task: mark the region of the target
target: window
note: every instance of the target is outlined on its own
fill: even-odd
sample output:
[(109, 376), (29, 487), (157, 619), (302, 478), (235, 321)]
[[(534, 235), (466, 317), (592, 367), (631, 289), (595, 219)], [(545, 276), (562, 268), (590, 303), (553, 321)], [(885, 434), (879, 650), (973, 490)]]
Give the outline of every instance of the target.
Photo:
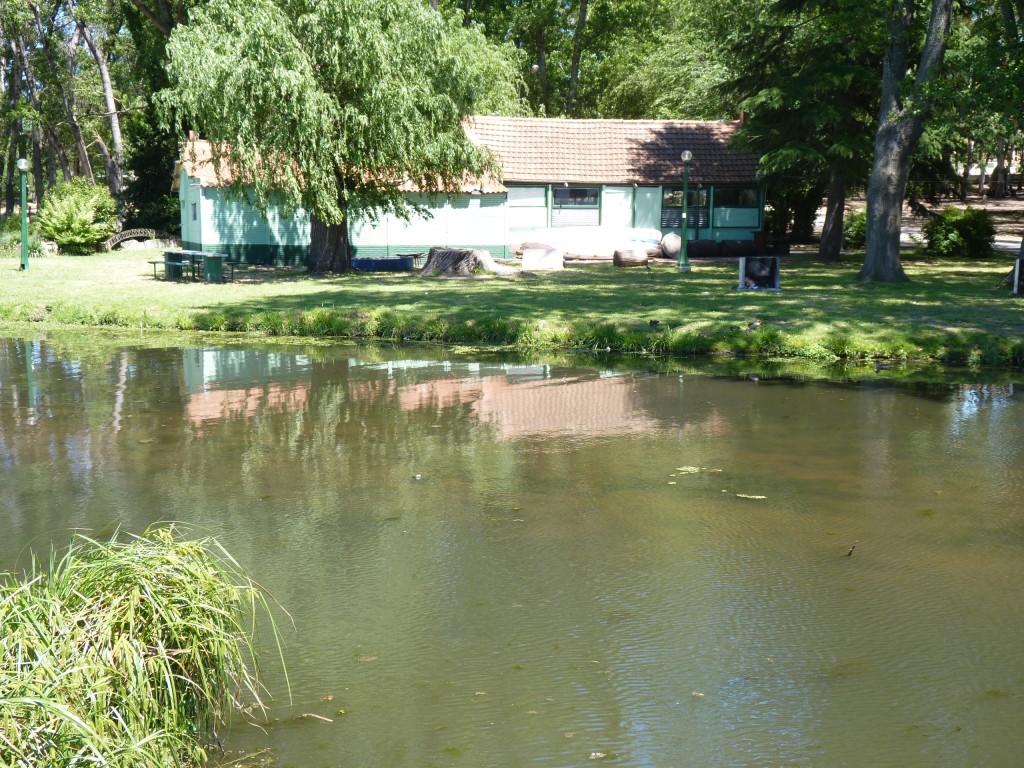
[(508, 203), (510, 207), (542, 207), (546, 208), (547, 203), (546, 188), (541, 186), (535, 187), (514, 187), (508, 187)]
[(191, 204), (191, 217), (193, 221), (197, 221), (197, 203), (193, 202)]
[(715, 208), (760, 208), (760, 194), (758, 188), (716, 188), (715, 193)]
[[(665, 187), (663, 191), (661, 222), (662, 229), (682, 228), (683, 191), (683, 187)], [(688, 193), (688, 202), (687, 211), (688, 227), (695, 228), (705, 228), (709, 226), (708, 193), (705, 188), (689, 188)]]
[(556, 187), (553, 191), (553, 207), (558, 208), (598, 208), (600, 199), (600, 187)]

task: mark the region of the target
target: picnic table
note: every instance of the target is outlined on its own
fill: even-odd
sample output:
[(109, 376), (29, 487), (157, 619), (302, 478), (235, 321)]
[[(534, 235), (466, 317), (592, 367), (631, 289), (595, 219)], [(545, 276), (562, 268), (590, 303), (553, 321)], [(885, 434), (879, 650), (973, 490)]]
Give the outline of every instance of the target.
[(163, 251), (163, 260), (150, 260), (154, 270), (154, 278), (158, 277), (157, 268), (163, 266), (164, 278), (168, 280), (181, 280), (185, 279), (198, 280), (201, 276), (205, 283), (224, 283), (224, 267), (228, 266), (228, 279), (233, 281), (234, 263), (227, 261), (226, 255), (185, 249), (168, 249)]

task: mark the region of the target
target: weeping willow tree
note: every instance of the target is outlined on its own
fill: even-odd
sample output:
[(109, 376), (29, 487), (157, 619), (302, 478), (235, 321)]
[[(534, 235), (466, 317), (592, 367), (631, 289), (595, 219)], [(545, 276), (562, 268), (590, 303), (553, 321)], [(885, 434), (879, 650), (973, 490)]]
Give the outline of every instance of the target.
[(348, 221), (354, 216), (372, 219), (390, 211), (406, 218), (415, 212), (400, 192), (403, 184), (440, 191), (458, 189), (466, 174), (481, 175), (490, 162), (467, 138), (461, 124), (468, 114), (520, 112), (518, 76), (511, 49), (490, 44), (476, 28), (466, 28), (418, 0), (216, 0), (191, 12), (189, 25), (176, 27), (168, 44), (170, 87), (163, 100), (184, 124), (196, 127), (214, 144), (216, 156), (232, 169), (233, 192), (248, 194), (261, 210), (277, 204), (288, 214), (302, 208), (312, 217), (311, 272), (345, 271), (349, 268)]
[(49, 563), (34, 562), (24, 578), (0, 573), (0, 766), (54, 766), (97, 765), (138, 768), (201, 764), (206, 758), (205, 747), (234, 705), (260, 701), (251, 642), (255, 612), (266, 608), (262, 593), (214, 542), (185, 542), (166, 527), (134, 539), (98, 542), (77, 534), (68, 549)]

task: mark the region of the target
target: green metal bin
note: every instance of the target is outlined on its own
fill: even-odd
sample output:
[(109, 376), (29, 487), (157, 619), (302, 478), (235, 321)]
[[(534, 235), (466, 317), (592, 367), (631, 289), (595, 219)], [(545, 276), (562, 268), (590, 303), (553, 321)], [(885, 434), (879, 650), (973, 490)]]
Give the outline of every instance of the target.
[(204, 254), (203, 259), (203, 270), (204, 282), (209, 283), (224, 283), (224, 267), (225, 255), (219, 254)]
[(164, 253), (165, 269), (165, 280), (181, 280), (183, 276), (183, 268), (181, 264), (181, 254), (169, 251)]

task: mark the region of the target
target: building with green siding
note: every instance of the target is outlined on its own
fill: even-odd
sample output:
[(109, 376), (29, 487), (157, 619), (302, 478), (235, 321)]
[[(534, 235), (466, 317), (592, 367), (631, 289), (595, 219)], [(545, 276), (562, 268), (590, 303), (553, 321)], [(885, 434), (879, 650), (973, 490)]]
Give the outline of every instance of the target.
[[(349, 224), (353, 258), (385, 258), (426, 251), (435, 246), (483, 248), (499, 258), (508, 256), (523, 242), (615, 242), (630, 237), (651, 239), (682, 230), (684, 173), (681, 153), (688, 149), (694, 157), (688, 168), (687, 235), (690, 241), (753, 242), (764, 225), (764, 197), (756, 178), (758, 158), (731, 149), (727, 144), (739, 124), (726, 121), (659, 121), (486, 117), (467, 119), (466, 131), (473, 142), (492, 151), (501, 169), (502, 183), (467, 181), (458, 195), (408, 191), (410, 199), (423, 205), (431, 215), (406, 221), (390, 214), (374, 222), (354, 220)], [(228, 254), (234, 260), (252, 263), (302, 264), (309, 255), (309, 218), (302, 213), (289, 218), (272, 209), (263, 216), (243, 200), (230, 200), (223, 191), (231, 179), (214, 171), (209, 144), (191, 137), (176, 168), (175, 184), (181, 203), (183, 248)]]

